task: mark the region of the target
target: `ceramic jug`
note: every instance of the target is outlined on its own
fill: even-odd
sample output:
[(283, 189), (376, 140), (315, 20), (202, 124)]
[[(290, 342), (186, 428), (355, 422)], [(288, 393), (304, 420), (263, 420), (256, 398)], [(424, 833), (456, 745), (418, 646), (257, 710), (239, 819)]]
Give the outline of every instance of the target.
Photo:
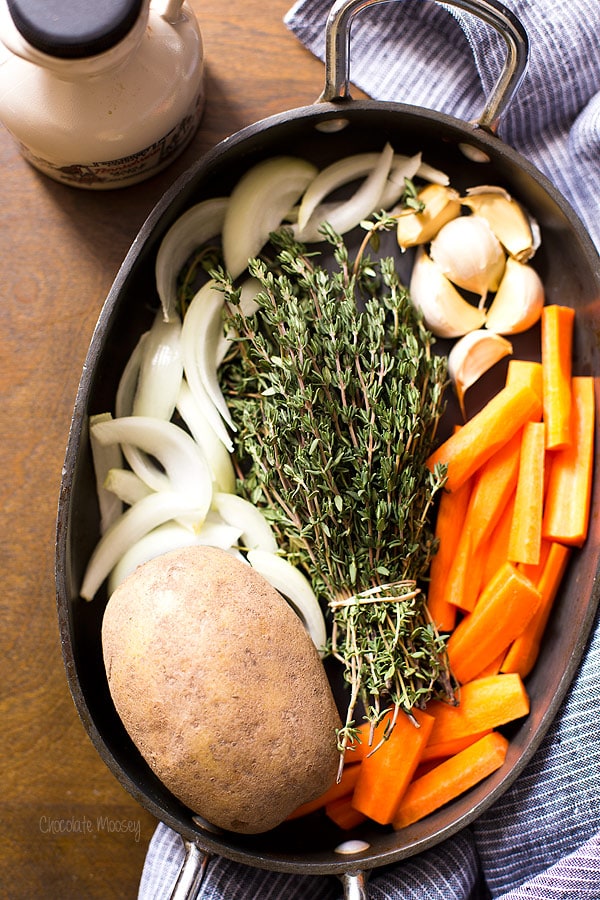
[(128, 186), (159, 172), (182, 151), (194, 135), (204, 108), (204, 72), (202, 39), (194, 12), (181, 0), (43, 0), (0, 0), (0, 120), (15, 138), (25, 158), (41, 172), (62, 183), (83, 188), (102, 189)]

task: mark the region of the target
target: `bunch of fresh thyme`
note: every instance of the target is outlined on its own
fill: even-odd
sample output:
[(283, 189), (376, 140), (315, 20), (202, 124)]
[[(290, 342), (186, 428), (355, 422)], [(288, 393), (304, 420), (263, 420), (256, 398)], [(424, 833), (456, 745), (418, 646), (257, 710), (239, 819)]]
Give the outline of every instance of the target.
[(332, 621), (329, 651), (342, 662), (351, 693), (345, 725), (338, 736), (341, 751), (356, 732), (355, 709), (361, 701), (367, 719), (375, 726), (392, 704), (395, 714), (423, 706), (433, 696), (451, 697), (452, 692), (443, 642), (430, 620), (421, 584), (435, 548), (429, 517), (436, 494), (443, 484), (444, 471), (430, 472), (426, 465), (442, 411), (447, 377), (445, 357), (433, 355), (432, 341), (400, 280), (391, 257), (374, 262), (365, 255), (366, 240), (353, 264), (342, 238), (324, 229), (334, 257), (326, 270), (286, 230), (272, 236), (275, 259), (251, 261), (250, 272), (260, 283), (257, 314), (246, 318), (239, 311), (238, 294), (223, 271), (213, 273), (226, 294), (226, 330), (239, 336), (221, 369), (221, 382), (238, 433), (234, 436), (241, 492), (264, 511), (276, 530), (282, 551), (306, 572), (318, 597), (330, 607)]

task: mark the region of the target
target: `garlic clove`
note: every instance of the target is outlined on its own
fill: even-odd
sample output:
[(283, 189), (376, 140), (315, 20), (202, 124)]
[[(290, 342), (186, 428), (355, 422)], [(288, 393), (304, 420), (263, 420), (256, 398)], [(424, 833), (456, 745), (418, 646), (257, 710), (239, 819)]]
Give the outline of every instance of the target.
[(417, 195), (417, 199), (424, 204), (423, 212), (409, 211), (405, 210), (399, 215), (397, 225), (397, 238), (399, 246), (403, 249), (425, 243), (431, 239), (445, 223), (456, 217), (460, 214), (460, 198), (458, 193), (453, 189), (444, 185), (433, 183), (423, 188)]
[(525, 331), (537, 322), (541, 315), (545, 297), (544, 288), (541, 278), (532, 266), (509, 257), (506, 263), (505, 272), (494, 299), (489, 308), (486, 319), (487, 330), (500, 334), (515, 334)]
[(539, 243), (536, 237), (536, 232), (523, 208), (503, 188), (492, 186), (481, 186), (467, 190), (467, 195), (462, 201), (473, 213), (486, 219), (495, 235), (510, 255), (520, 261), (524, 261), (532, 257)]
[(486, 372), (494, 365), (506, 356), (512, 354), (513, 349), (511, 343), (502, 336), (480, 328), (463, 336), (453, 346), (448, 356), (448, 372), (456, 393), (463, 416), (466, 420), (466, 412), (464, 404), (464, 398), (467, 390)]
[(485, 320), (485, 311), (468, 303), (448, 280), (421, 246), (417, 251), (411, 277), (409, 289), (413, 303), (421, 312), (427, 328), (438, 337), (459, 337), (469, 332), (483, 327)]
[(443, 226), (432, 241), (430, 247), (430, 255), (447, 278), (454, 284), (466, 290), (478, 294), (483, 300), (488, 292), (497, 290), (504, 270), (506, 257), (499, 241), (484, 218), (474, 215), (466, 215), (454, 219)]

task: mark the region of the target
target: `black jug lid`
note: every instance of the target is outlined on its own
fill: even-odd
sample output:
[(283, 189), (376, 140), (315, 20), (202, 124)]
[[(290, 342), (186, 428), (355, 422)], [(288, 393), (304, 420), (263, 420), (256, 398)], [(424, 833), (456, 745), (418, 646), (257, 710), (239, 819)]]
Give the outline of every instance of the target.
[(106, 52), (126, 36), (140, 15), (145, 0), (7, 0), (7, 6), (15, 26), (22, 36), (31, 46), (51, 56), (68, 59), (80, 59)]

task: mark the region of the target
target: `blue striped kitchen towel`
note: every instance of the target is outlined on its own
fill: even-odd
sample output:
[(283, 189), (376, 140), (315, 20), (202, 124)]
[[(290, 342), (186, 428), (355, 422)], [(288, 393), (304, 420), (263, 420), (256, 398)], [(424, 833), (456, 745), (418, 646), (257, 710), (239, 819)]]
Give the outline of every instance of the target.
[[(600, 627), (596, 627), (578, 672), (559, 713), (532, 760), (507, 793), (471, 827), (419, 856), (372, 874), (368, 889), (370, 900), (596, 900), (600, 900)], [(529, 66), (522, 85), (502, 121), (498, 134), (548, 177), (576, 210), (600, 249), (600, 0), (506, 0), (506, 5), (518, 15), (529, 33), (531, 45)], [(352, 28), (351, 80), (374, 99), (402, 102), (438, 110), (465, 120), (476, 118), (500, 70), (504, 52), (500, 38), (472, 16), (421, 0), (370, 6), (357, 17)], [(204, 900), (339, 900), (342, 888), (335, 878), (292, 876), (250, 868), (216, 857), (210, 863), (198, 896)], [(181, 838), (161, 823), (150, 844), (140, 885), (139, 900), (162, 900), (169, 897), (184, 855)], [(324, 54), (324, 27), (331, 0), (300, 0), (287, 14), (285, 23), (308, 49), (322, 59)]]

